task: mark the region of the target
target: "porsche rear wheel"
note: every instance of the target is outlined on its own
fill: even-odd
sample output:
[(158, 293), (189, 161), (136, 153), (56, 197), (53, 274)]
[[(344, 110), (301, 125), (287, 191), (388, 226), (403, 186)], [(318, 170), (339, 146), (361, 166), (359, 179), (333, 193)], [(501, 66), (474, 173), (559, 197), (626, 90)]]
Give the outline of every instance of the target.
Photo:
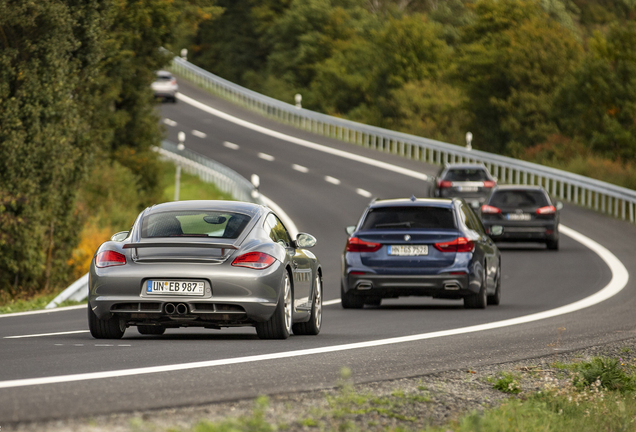
[(279, 302), (271, 318), (265, 322), (256, 324), (256, 329), (258, 337), (262, 339), (287, 339), (291, 333), (293, 312), (293, 293), (290, 281), (289, 273), (285, 271), (283, 280), (279, 295)]
[(166, 329), (161, 325), (138, 325), (137, 330), (140, 334), (145, 335), (160, 335), (164, 334)]
[(316, 335), (320, 332), (322, 320), (322, 282), (321, 275), (317, 273), (315, 280), (315, 292), (312, 304), (310, 319), (306, 322), (293, 324), (292, 328), (295, 335)]
[(105, 320), (102, 320), (98, 318), (91, 308), (89, 302), (88, 309), (88, 317), (89, 329), (92, 336), (97, 339), (121, 339), (123, 336), (126, 328), (125, 323), (123, 320), (115, 316)]

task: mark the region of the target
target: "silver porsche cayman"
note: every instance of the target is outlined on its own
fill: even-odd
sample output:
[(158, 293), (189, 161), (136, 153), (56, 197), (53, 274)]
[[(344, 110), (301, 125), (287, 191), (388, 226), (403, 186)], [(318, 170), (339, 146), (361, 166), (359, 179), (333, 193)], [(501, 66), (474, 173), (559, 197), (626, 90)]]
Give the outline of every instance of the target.
[(252, 203), (228, 201), (181, 201), (156, 205), (145, 210), (138, 216), (130, 231), (118, 233), (99, 247), (91, 264), (88, 306), (88, 323), (92, 336), (99, 339), (117, 339), (122, 337), (127, 327), (136, 326), (139, 333), (146, 335), (162, 335), (167, 328), (189, 327), (193, 326), (215, 329), (237, 326), (254, 326), (261, 339), (286, 339), (290, 334), (315, 335), (320, 332), (322, 317), (322, 270), (318, 259), (308, 249), (315, 245), (316, 239), (309, 234), (299, 233), (294, 240), (277, 215), (267, 207)]

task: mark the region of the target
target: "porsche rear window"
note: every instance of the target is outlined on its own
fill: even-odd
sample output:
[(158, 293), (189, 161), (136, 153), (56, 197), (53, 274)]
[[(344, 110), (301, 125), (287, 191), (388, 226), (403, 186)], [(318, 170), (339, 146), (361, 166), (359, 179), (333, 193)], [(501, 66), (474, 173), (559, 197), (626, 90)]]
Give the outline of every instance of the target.
[(141, 232), (142, 238), (172, 237), (202, 237), (236, 239), (242, 232), (250, 220), (249, 216), (237, 213), (210, 211), (175, 211), (150, 214), (142, 219)]
[(380, 207), (370, 209), (361, 227), (362, 230), (418, 229), (456, 229), (455, 219), (451, 208), (437, 207)]

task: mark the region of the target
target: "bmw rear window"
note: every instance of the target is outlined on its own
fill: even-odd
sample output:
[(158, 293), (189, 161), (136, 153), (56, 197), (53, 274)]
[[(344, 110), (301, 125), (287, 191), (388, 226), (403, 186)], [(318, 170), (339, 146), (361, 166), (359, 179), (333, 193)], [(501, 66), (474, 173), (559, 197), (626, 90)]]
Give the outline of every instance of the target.
[(360, 229), (365, 230), (415, 229), (455, 229), (456, 227), (453, 211), (451, 208), (439, 207), (420, 207), (413, 206), (409, 207), (380, 207), (370, 209)]
[(491, 198), (489, 204), (495, 207), (531, 208), (548, 206), (549, 204), (547, 197), (542, 191), (536, 190), (501, 190), (495, 192)]
[(172, 237), (201, 237), (235, 239), (243, 232), (250, 220), (249, 216), (237, 213), (212, 211), (173, 211), (150, 214), (142, 219), (141, 232), (142, 238)]

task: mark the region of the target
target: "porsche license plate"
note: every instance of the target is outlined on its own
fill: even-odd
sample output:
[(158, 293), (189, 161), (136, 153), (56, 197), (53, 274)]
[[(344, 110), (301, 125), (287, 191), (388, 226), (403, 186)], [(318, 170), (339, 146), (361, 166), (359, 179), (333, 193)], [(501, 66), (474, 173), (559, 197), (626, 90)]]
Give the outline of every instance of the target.
[(476, 186), (460, 186), (456, 189), (460, 192), (476, 192), (478, 191), (478, 187)]
[(393, 245), (388, 247), (388, 251), (389, 255), (398, 256), (421, 256), (428, 255), (428, 245)]
[(146, 294), (177, 295), (190, 295), (195, 296), (204, 294), (204, 281), (181, 281), (159, 280), (148, 280), (146, 283)]

